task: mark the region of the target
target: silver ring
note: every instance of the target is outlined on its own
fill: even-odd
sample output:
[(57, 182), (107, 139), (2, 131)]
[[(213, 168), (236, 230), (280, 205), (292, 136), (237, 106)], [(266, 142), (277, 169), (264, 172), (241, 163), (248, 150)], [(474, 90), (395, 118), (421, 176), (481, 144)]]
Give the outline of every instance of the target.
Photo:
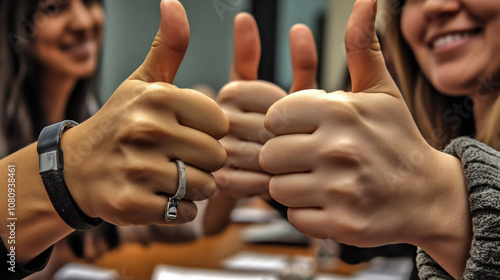
[(178, 159), (174, 159), (177, 165), (178, 171), (178, 188), (176, 193), (172, 198), (179, 200), (180, 200), (185, 196), (186, 190), (186, 176), (185, 165), (183, 161)]
[(178, 159), (175, 159), (176, 164), (178, 169), (178, 187), (176, 192), (174, 196), (169, 197), (168, 201), (165, 207), (165, 222), (169, 222), (177, 218), (177, 213), (178, 201), (182, 199), (185, 195), (186, 191), (186, 176), (185, 165), (183, 161)]

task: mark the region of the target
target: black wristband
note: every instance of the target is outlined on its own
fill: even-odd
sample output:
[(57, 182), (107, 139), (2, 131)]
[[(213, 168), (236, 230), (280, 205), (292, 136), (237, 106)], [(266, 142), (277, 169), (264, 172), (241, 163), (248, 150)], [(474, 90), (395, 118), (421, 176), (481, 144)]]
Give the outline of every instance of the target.
[(45, 188), (54, 208), (62, 219), (71, 227), (78, 230), (85, 230), (93, 228), (101, 223), (103, 219), (89, 217), (79, 208), (70, 193), (65, 182), (63, 173), (64, 169), (63, 152), (60, 143), (60, 137), (65, 130), (77, 125), (74, 121), (68, 120), (45, 127), (40, 133), (37, 146), (37, 150), (39, 155), (39, 162), (40, 172)]

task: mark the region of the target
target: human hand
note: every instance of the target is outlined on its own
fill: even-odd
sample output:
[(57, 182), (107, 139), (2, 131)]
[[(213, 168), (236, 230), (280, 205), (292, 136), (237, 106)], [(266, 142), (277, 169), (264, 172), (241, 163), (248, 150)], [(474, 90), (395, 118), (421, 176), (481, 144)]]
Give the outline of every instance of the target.
[[(288, 219), (292, 225), (305, 234), (317, 238), (328, 238), (343, 243), (364, 247), (369, 247), (395, 243), (412, 243), (435, 252), (443, 248), (443, 244), (454, 242), (459, 235), (466, 236), (467, 222), (464, 218), (467, 208), (467, 201), (460, 164), (456, 159), (433, 149), (421, 136), (397, 87), (387, 71), (375, 32), (376, 0), (357, 0), (347, 27), (345, 39), (348, 67), (352, 78), (353, 92), (339, 91), (332, 93), (316, 90), (298, 92), (281, 99), (270, 108), (266, 116), (266, 128), (277, 136), (265, 143), (260, 155), (260, 163), (264, 170), (274, 174), (270, 182), (270, 193), (275, 200), (289, 207)], [(277, 125), (287, 115), (287, 122)]]
[[(228, 159), (224, 168), (214, 173), (218, 187), (221, 191), (219, 195), (224, 195), (234, 199), (259, 195), (268, 196), (268, 190), (270, 174), (262, 170), (258, 161), (260, 150), (263, 144), (273, 136), (264, 127), (264, 119), (268, 108), (278, 100), (286, 96), (286, 92), (272, 83), (257, 80), (261, 49), (260, 40), (257, 24), (252, 16), (246, 13), (242, 13), (236, 16), (234, 24), (234, 54), (229, 83), (221, 89), (216, 99), (230, 120), (230, 130), (227, 136), (220, 141), (227, 151)], [(316, 82), (317, 54), (314, 39), (311, 32), (306, 26), (298, 24), (293, 27), (290, 32), (291, 56), (294, 79), (290, 92), (317, 87)]]
[(223, 166), (226, 158), (225, 150), (217, 140), (226, 134), (229, 124), (226, 116), (213, 100), (194, 90), (177, 88), (172, 83), (188, 46), (190, 30), (186, 14), (180, 2), (165, 0), (160, 3), (161, 15), (161, 25), (150, 52), (143, 63), (114, 93), (105, 105), (95, 116), (64, 133), (62, 141), (65, 158), (65, 178), (71, 194), (83, 212), (92, 217), (98, 217), (117, 225), (166, 224), (164, 214), (167, 197), (175, 195), (178, 185), (178, 171), (174, 159), (185, 161), (187, 182), (185, 198), (179, 202), (177, 219), (167, 224), (179, 224), (193, 220), (197, 212), (196, 205), (191, 201), (208, 199), (215, 193), (215, 181), (211, 173)]

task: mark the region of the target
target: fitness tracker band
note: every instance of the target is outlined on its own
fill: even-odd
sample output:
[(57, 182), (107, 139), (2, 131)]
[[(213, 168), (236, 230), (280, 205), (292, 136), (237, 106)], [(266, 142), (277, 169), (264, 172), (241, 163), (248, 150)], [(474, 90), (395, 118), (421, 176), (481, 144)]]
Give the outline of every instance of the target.
[(66, 120), (46, 127), (41, 132), (38, 139), (37, 149), (39, 156), (39, 172), (42, 178), (45, 188), (53, 206), (61, 218), (71, 227), (77, 230), (85, 230), (90, 229), (98, 225), (103, 221), (99, 218), (93, 218), (86, 215), (78, 206), (71, 195), (64, 180), (64, 160), (63, 153), (60, 142), (61, 136), (64, 131), (79, 124), (74, 121)]

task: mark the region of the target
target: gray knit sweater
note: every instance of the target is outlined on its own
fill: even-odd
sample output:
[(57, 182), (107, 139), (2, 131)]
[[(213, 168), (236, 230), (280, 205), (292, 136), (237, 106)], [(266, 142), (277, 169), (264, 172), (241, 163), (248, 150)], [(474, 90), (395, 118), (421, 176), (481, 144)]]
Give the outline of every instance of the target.
[[(462, 137), (454, 140), (444, 151), (458, 158), (462, 161), (465, 172), (466, 181), (469, 194), (469, 200), (472, 217), (473, 235), (470, 254), (463, 277), (463, 279), (478, 279), (483, 280), (500, 279), (500, 152), (493, 149), (473, 139)], [(454, 279), (447, 273), (427, 254), (419, 248), (417, 258), (417, 264), (419, 271), (419, 276), (422, 280), (449, 279)]]

